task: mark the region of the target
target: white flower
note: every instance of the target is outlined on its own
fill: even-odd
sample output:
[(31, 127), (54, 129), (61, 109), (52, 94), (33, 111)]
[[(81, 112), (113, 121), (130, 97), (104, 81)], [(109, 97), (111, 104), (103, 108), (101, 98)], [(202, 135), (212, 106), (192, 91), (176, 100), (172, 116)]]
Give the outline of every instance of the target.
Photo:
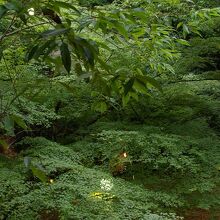
[(28, 9), (28, 13), (30, 16), (34, 16), (35, 15), (35, 11), (34, 8), (30, 8)]
[(112, 180), (102, 179), (100, 182), (100, 186), (102, 190), (109, 191), (112, 189), (114, 184), (110, 181)]
[(128, 156), (126, 152), (124, 152), (123, 155), (124, 159), (125, 158)]

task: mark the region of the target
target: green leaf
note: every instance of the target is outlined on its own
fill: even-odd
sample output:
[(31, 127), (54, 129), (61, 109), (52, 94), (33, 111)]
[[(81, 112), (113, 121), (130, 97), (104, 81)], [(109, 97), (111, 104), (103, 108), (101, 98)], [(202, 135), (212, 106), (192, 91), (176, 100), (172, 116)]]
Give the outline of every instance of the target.
[(189, 29), (187, 25), (183, 24), (183, 33), (184, 37), (188, 36), (186, 35), (190, 33)]
[(111, 67), (110, 65), (109, 65), (100, 58), (97, 58), (97, 60), (102, 68), (108, 72), (110, 73)]
[(105, 112), (107, 109), (107, 104), (105, 102), (101, 102), (100, 104), (100, 108), (99, 109), (101, 113)]
[(189, 42), (185, 40), (181, 39), (176, 39), (176, 41), (182, 45), (189, 46), (190, 46)]
[(24, 119), (16, 115), (12, 115), (11, 117), (13, 121), (14, 120), (15, 123), (19, 126), (25, 130), (27, 130), (28, 127), (27, 126), (24, 120), (22, 120)]
[(136, 21), (132, 19), (134, 19), (134, 16), (142, 20), (142, 21), (146, 21), (146, 20), (148, 17), (148, 13), (146, 13), (145, 9), (141, 8), (135, 8), (129, 13), (132, 15), (131, 18), (132, 16), (131, 21), (134, 22)]
[(48, 56), (50, 52), (55, 48), (56, 44), (55, 40), (53, 39), (51, 40), (49, 40), (45, 42), (42, 46), (39, 46), (34, 54), (34, 58), (37, 59), (39, 56), (44, 55), (45, 58), (47, 54)]
[(119, 74), (123, 73), (124, 74), (125, 72), (126, 75), (130, 73), (130, 69), (125, 67), (124, 67), (117, 69), (115, 72), (115, 74)]
[(80, 63), (76, 63), (75, 65), (75, 69), (74, 67), (76, 73), (78, 76), (84, 73), (82, 69), (82, 67)]
[(82, 74), (77, 78), (81, 80), (83, 79), (87, 79), (91, 77), (91, 73), (84, 73)]
[(14, 133), (14, 121), (11, 117), (11, 115), (10, 117), (9, 115), (5, 117), (2, 122), (3, 124), (3, 126), (7, 133), (7, 135), (12, 136), (16, 135)]
[(49, 57), (47, 56), (53, 51), (55, 51), (53, 50), (57, 47), (57, 43), (55, 39), (53, 39), (49, 41), (45, 43), (46, 44), (41, 47), (44, 47), (44, 53), (43, 54), (45, 59)]
[(202, 34), (200, 32), (197, 28), (191, 27), (191, 32), (195, 33), (196, 34), (202, 38)]
[(34, 176), (41, 180), (43, 182), (48, 182), (48, 179), (46, 175), (45, 171), (44, 171), (40, 168), (33, 165), (31, 165), (31, 167), (30, 167), (32, 172)]
[(73, 36), (75, 37), (69, 37), (68, 39), (71, 45), (74, 47), (76, 55), (77, 55), (79, 59), (82, 59), (85, 65), (84, 65), (86, 69), (89, 69), (89, 65), (91, 67), (94, 67), (95, 61), (95, 59), (97, 59), (99, 53), (99, 49), (96, 43), (97, 42), (95, 42), (91, 40), (87, 40), (78, 36)]
[(113, 51), (111, 49), (106, 43), (98, 42), (99, 47), (103, 47), (101, 48), (105, 49), (109, 51)]
[(125, 84), (124, 89), (124, 95), (126, 96), (128, 93), (129, 92), (131, 91), (134, 83), (134, 78), (130, 78), (132, 79), (128, 79), (130, 80)]
[(131, 97), (137, 101), (138, 101), (138, 95), (135, 91), (133, 92), (129, 92), (130, 97)]
[(117, 29), (120, 34), (127, 38), (128, 38), (128, 32), (123, 24), (122, 24), (118, 22), (114, 22), (114, 25), (116, 29)]
[(96, 42), (89, 40), (85, 40), (85, 38), (82, 42), (83, 49), (85, 58), (86, 58), (89, 63), (93, 68), (95, 60), (97, 58), (99, 53), (99, 49), (96, 43)]
[(0, 48), (0, 62), (3, 56), (3, 50), (4, 49)]
[(27, 62), (31, 60), (34, 56), (39, 47), (39, 45), (35, 45), (35, 46), (31, 48), (31, 49), (26, 55), (25, 59)]
[(14, 0), (10, 2), (7, 2), (4, 6), (9, 10), (13, 10), (17, 12), (20, 12), (22, 9), (22, 5), (21, 1), (18, 1)]
[(148, 83), (157, 89), (161, 92), (162, 92), (162, 88), (158, 81), (154, 79), (151, 77), (144, 75), (140, 75), (136, 76), (138, 80), (145, 84), (149, 84)]
[(74, 88), (67, 84), (63, 82), (59, 82), (62, 86), (66, 88), (68, 92), (69, 91), (71, 93), (75, 94), (76, 92), (76, 90)]
[(48, 37), (61, 35), (66, 33), (70, 31), (70, 29), (68, 28), (62, 28), (58, 29), (48, 30), (40, 34), (42, 38), (46, 38)]
[(131, 96), (128, 94), (130, 93), (126, 94), (128, 95), (122, 96), (122, 102), (123, 106), (126, 106), (127, 104), (130, 100)]
[(63, 42), (60, 48), (62, 61), (63, 64), (68, 73), (70, 72), (71, 68), (71, 55), (67, 44)]
[(136, 79), (135, 79), (133, 87), (136, 91), (147, 95), (149, 94), (148, 91), (148, 90), (145, 83), (143, 83), (143, 81)]
[(91, 49), (90, 51), (90, 48), (86, 47), (85, 47), (83, 48), (84, 54), (84, 55), (87, 60), (91, 66), (94, 66), (94, 55)]
[(107, 104), (104, 102), (97, 102), (99, 103), (95, 103), (92, 108), (96, 111), (103, 113), (108, 109)]
[(25, 14), (19, 14), (18, 16), (21, 20), (21, 22), (22, 20), (25, 25), (27, 24), (27, 16), (26, 18)]
[(179, 22), (177, 25), (177, 29), (179, 29), (183, 24), (183, 22)]
[(8, 10), (4, 5), (0, 5), (0, 19), (6, 14)]

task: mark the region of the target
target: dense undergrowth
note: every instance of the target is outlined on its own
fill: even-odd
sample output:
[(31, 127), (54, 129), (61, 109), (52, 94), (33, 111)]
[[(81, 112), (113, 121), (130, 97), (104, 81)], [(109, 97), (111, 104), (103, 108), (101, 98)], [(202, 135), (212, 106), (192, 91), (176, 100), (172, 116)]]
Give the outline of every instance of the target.
[[(155, 17), (150, 14), (155, 10), (167, 15), (157, 20), (162, 29), (154, 35), (152, 33), (146, 42), (141, 41), (134, 45), (129, 44), (124, 47), (123, 37), (115, 40), (113, 35), (105, 35), (106, 39), (91, 34), (94, 39), (108, 42), (114, 39), (121, 49), (113, 47), (112, 42), (105, 44), (111, 48), (112, 52), (101, 51), (101, 55), (115, 74), (122, 71), (121, 75), (93, 78), (77, 71), (80, 66), (84, 61), (77, 61), (71, 73), (66, 75), (59, 59), (54, 64), (58, 70), (58, 74), (51, 64), (39, 59), (25, 64), (23, 60), (28, 43), (33, 40), (31, 34), (27, 40), (19, 39), (16, 45), (12, 45), (5, 50), (0, 66), (0, 219), (32, 220), (37, 219), (49, 220), (68, 219), (128, 219), (169, 220), (186, 219), (190, 210), (206, 210), (207, 214), (206, 219), (219, 220), (220, 194), (220, 181), (219, 177), (220, 165), (220, 56), (220, 21), (218, 16), (202, 20), (197, 31), (190, 31), (178, 24), (178, 19), (188, 20), (184, 6), (190, 7), (191, 1), (182, 2), (182, 6), (174, 2), (172, 8), (168, 0), (160, 4), (156, 1), (139, 1), (131, 3), (127, 1), (115, 1), (113, 7), (135, 8), (135, 14), (141, 11), (135, 7), (149, 8), (148, 21), (155, 22)], [(166, 44), (173, 46), (173, 42), (168, 38), (168, 30), (161, 27), (166, 22), (175, 29), (175, 39), (183, 35), (184, 40), (177, 47), (179, 51), (166, 49)], [(93, 10), (97, 7), (108, 7), (112, 1), (82, 1), (78, 2), (82, 10)], [(146, 87), (135, 78), (139, 74), (131, 72), (138, 69), (139, 73), (145, 70), (150, 77)], [(195, 9), (203, 7), (219, 7), (215, 2), (196, 1)], [(8, 20), (2, 20), (6, 23), (0, 27), (0, 33), (4, 33)], [(156, 45), (144, 44), (154, 38)], [(172, 54), (172, 59), (168, 59), (163, 53)], [(125, 31), (119, 24), (120, 36)], [(91, 68), (88, 73), (93, 71), (98, 74), (99, 70)], [(124, 68), (125, 62), (132, 74)], [(118, 31), (117, 27), (112, 27), (113, 33)], [(183, 15), (175, 14), (177, 8)], [(145, 38), (141, 33), (137, 38)], [(86, 19), (79, 22), (85, 25)], [(196, 220), (204, 218), (198, 215)], [(14, 72), (7, 71), (11, 68)]]
[[(135, 218), (156, 219), (176, 219), (171, 217), (163, 218), (156, 215), (151, 215), (149, 210), (159, 208), (157, 204), (153, 201), (155, 196), (159, 194), (164, 202), (170, 204), (176, 204), (175, 198), (170, 197), (168, 194), (155, 192), (146, 190), (140, 187), (120, 179), (113, 179), (110, 174), (83, 166), (80, 160), (82, 156), (70, 147), (61, 146), (42, 138), (38, 138), (27, 141), (32, 147), (23, 154), (36, 158), (34, 162), (39, 163), (45, 170), (47, 174), (54, 182), (51, 184), (45, 184), (41, 183), (33, 177), (28, 175), (23, 168), (23, 160), (14, 161), (13, 168), (9, 166), (7, 160), (2, 164), (1, 173), (1, 193), (4, 203), (1, 203), (1, 218), (16, 219), (35, 219), (40, 216), (43, 219), (53, 219), (53, 217), (43, 218), (44, 212), (48, 212), (48, 216), (53, 216), (56, 212), (58, 216), (54, 219), (101, 219), (105, 218), (110, 219), (131, 219)], [(111, 181), (113, 186), (111, 191), (109, 192), (99, 183), (103, 180)], [(12, 173), (9, 180), (8, 176), (8, 172)], [(128, 211), (132, 208), (132, 212)]]

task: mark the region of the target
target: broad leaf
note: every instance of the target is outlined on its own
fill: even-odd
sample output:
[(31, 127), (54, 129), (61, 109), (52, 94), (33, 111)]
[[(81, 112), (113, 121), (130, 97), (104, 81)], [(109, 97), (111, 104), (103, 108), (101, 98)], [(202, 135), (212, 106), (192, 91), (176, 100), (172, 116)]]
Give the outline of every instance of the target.
[(0, 19), (5, 15), (8, 10), (4, 5), (0, 5)]
[(44, 55), (45, 58), (46, 54), (48, 55), (55, 47), (56, 45), (56, 43), (54, 39), (46, 41), (43, 45), (38, 47), (34, 55), (34, 57), (36, 60), (39, 56)]
[(17, 12), (21, 11), (22, 9), (22, 5), (21, 1), (14, 1), (16, 0), (9, 2), (4, 5), (8, 10), (13, 10)]
[(0, 48), (0, 62), (3, 56), (3, 50), (4, 49)]
[(123, 24), (118, 22), (114, 22), (114, 25), (116, 29), (117, 29), (120, 34), (127, 38), (128, 38), (128, 32)]
[(7, 135), (12, 136), (16, 135), (14, 133), (14, 121), (9, 115), (5, 117), (2, 122), (3, 124), (3, 126), (7, 133)]
[(100, 58), (98, 56), (97, 60), (102, 68), (108, 72), (110, 73), (111, 67), (110, 65), (109, 65)]
[(26, 55), (25, 59), (27, 62), (31, 60), (34, 56), (39, 47), (39, 45), (35, 45), (35, 46), (31, 48), (31, 49)]
[(147, 95), (149, 94), (148, 91), (148, 90), (145, 83), (142, 83), (144, 82), (137, 79), (135, 79), (133, 87), (136, 91)]
[(151, 77), (144, 75), (139, 75), (137, 76), (136, 76), (139, 81), (145, 84), (149, 84), (148, 83), (157, 89), (162, 92), (162, 88), (158, 81), (154, 79)]
[(78, 76), (84, 73), (82, 69), (82, 67), (80, 63), (76, 63), (75, 65), (75, 69), (74, 67), (76, 73)]
[(176, 39), (176, 41), (182, 45), (189, 46), (190, 46), (189, 42), (185, 40), (181, 39)]
[(32, 172), (34, 176), (41, 180), (43, 182), (48, 182), (48, 179), (46, 175), (45, 171), (44, 171), (40, 168), (36, 166), (32, 165), (31, 164), (31, 168), (30, 166)]
[(183, 24), (183, 34), (185, 38), (190, 32), (189, 29), (187, 25)]
[(129, 93), (127, 95), (123, 96), (122, 97), (122, 102), (123, 106), (126, 106), (128, 102), (129, 102), (131, 97)]
[(66, 33), (70, 31), (70, 29), (68, 28), (62, 28), (58, 29), (48, 30), (42, 33), (41, 32), (41, 37), (44, 38), (55, 36), (61, 35)]
[(22, 129), (27, 130), (28, 127), (27, 126), (24, 120), (22, 120), (24, 119), (16, 115), (12, 115), (11, 117), (19, 127), (24, 128)]
[(129, 92), (131, 91), (134, 83), (134, 78), (130, 78), (132, 79), (128, 79), (130, 80), (125, 84), (124, 89), (124, 95), (126, 96), (128, 93)]
[(76, 90), (72, 87), (69, 85), (63, 82), (58, 82), (64, 87), (65, 87), (68, 92), (75, 94), (76, 92)]
[(63, 64), (68, 73), (70, 72), (71, 68), (71, 55), (67, 44), (63, 42), (60, 48), (62, 61)]
[(93, 107), (94, 110), (99, 112), (104, 113), (108, 108), (106, 103), (104, 102), (98, 102), (94, 104)]

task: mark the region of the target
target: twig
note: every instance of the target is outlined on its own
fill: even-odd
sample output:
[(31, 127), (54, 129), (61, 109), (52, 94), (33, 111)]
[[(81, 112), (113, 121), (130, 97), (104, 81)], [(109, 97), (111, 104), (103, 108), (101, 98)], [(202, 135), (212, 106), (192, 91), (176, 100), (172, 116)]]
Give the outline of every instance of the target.
[(8, 32), (12, 26), (15, 20), (16, 20), (16, 16), (14, 15), (9, 25), (6, 29), (2, 36), (0, 38), (0, 43), (8, 33)]
[(28, 26), (24, 28), (19, 29), (12, 32), (7, 33), (3, 34), (0, 38), (0, 42), (6, 37), (11, 36), (25, 30), (27, 30), (34, 27), (40, 26), (46, 24), (50, 24), (50, 22), (41, 22), (43, 23), (39, 23), (34, 25)]
[(2, 56), (6, 69), (7, 72), (11, 82), (12, 82), (12, 89), (13, 87), (15, 97), (12, 99), (14, 101), (11, 101), (7, 104), (6, 105), (4, 111), (3, 109), (3, 113), (7, 112), (7, 110), (15, 100), (19, 98), (20, 95), (18, 94), (15, 84), (15, 80), (14, 80), (12, 75), (11, 74), (10, 70), (6, 61), (4, 54)]

